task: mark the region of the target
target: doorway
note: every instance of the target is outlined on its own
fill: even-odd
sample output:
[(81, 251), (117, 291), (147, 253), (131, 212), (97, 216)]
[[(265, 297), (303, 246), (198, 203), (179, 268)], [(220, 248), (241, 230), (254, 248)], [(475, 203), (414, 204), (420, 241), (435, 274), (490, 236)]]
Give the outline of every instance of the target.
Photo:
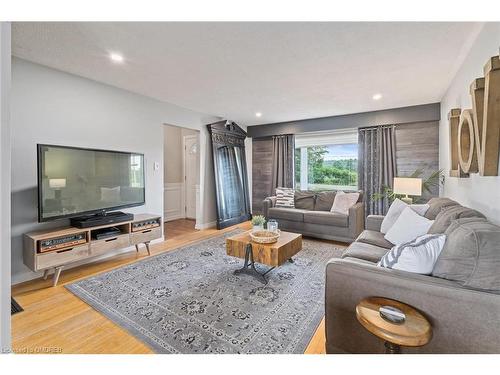
[(177, 220), (191, 221), (194, 229), (198, 216), (199, 206), (200, 157), (199, 148), (199, 131), (171, 125), (164, 125), (164, 222), (170, 222)]

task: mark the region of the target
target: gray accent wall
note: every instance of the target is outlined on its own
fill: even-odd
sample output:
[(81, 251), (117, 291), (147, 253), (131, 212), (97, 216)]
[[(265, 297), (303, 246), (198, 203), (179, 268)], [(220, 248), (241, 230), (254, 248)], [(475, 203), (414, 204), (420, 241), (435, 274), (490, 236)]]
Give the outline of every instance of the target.
[(251, 187), (252, 195), (252, 214), (257, 215), (262, 214), (262, 200), (271, 195), (272, 177), (272, 155), (273, 143), (272, 138), (252, 138), (252, 178)]
[[(37, 223), (37, 186), (36, 143), (42, 143), (137, 152), (145, 154), (146, 185), (146, 205), (125, 210), (133, 213), (146, 212), (163, 215), (163, 171), (164, 123), (172, 124), (200, 131), (201, 178), (200, 182), (202, 226), (216, 221), (214, 198), (213, 175), (206, 123), (215, 122), (215, 118), (191, 111), (117, 88), (19, 59), (14, 57), (12, 65), (12, 121), (12, 281), (15, 283), (38, 277), (23, 264), (22, 251), (22, 233), (68, 225), (68, 219), (41, 224)], [(159, 169), (153, 168), (157, 162)]]
[(253, 138), (284, 134), (297, 134), (307, 132), (354, 128), (369, 126), (383, 125), (402, 124), (419, 122), (436, 121), (440, 120), (440, 103), (428, 104), (360, 113), (294, 121), (252, 126), (248, 126), (248, 136)]
[[(439, 169), (439, 121), (432, 121), (430, 122), (421, 122), (396, 126), (396, 152), (397, 176), (408, 176), (417, 169), (424, 169), (423, 178), (427, 177), (433, 172)], [(431, 195), (425, 193), (422, 198), (428, 200), (430, 197), (439, 195), (439, 189), (436, 187)]]
[[(439, 121), (429, 121), (427, 122), (419, 122), (400, 124), (396, 126), (396, 159), (398, 176), (408, 176), (417, 169), (424, 169), (424, 178), (439, 168)], [(270, 195), (272, 180), (271, 172), (272, 158), (272, 137), (252, 138), (253, 163), (252, 170), (253, 185), (252, 187), (253, 205), (252, 203), (253, 214), (262, 214), (262, 203), (263, 199)], [(437, 196), (439, 194), (437, 187), (432, 195), (426, 194), (422, 199), (427, 199), (433, 196)]]

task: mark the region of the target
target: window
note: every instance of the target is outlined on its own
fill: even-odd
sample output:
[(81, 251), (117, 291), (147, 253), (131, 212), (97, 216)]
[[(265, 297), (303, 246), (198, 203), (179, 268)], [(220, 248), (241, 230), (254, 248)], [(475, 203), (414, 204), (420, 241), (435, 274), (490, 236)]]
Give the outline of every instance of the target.
[(297, 189), (318, 191), (325, 190), (357, 190), (358, 176), (357, 171), (358, 157), (357, 131), (349, 130), (324, 133), (308, 133), (296, 136), (295, 163), (295, 181)]

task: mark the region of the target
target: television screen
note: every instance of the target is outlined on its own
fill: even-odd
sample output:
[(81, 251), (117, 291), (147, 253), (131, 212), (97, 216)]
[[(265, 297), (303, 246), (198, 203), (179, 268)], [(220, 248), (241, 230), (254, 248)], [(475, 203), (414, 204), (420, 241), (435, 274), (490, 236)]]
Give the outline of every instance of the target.
[(48, 145), (38, 144), (38, 180), (39, 222), (62, 218), (79, 216), (126, 207), (138, 206), (145, 203), (144, 166), (144, 158), (143, 154)]

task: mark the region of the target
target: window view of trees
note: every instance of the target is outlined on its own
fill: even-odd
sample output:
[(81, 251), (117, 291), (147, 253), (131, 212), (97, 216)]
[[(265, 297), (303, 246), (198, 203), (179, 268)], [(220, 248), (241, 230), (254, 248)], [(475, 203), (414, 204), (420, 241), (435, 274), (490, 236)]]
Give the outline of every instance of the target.
[[(304, 190), (322, 190), (345, 189), (352, 189), (357, 187), (357, 167), (358, 163), (357, 156), (357, 144), (347, 144), (346, 145), (314, 146), (297, 148), (295, 154), (295, 178), (297, 188)], [(301, 168), (301, 164), (305, 162), (304, 156), (307, 158), (307, 168)], [(307, 186), (301, 186), (305, 181), (307, 181)], [(301, 175), (307, 171), (307, 177)], [(303, 154), (307, 152), (306, 156)]]

